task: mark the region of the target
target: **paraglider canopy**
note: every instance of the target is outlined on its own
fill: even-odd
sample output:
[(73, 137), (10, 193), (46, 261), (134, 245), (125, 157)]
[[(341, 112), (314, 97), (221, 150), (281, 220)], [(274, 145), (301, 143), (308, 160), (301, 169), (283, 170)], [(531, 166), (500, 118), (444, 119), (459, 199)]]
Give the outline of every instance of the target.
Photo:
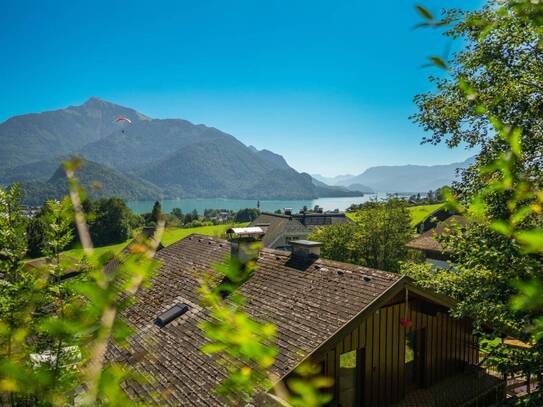
[(120, 122), (128, 122), (126, 123), (132, 124), (132, 121), (128, 118), (124, 116), (118, 116), (115, 120), (115, 122), (119, 123)]

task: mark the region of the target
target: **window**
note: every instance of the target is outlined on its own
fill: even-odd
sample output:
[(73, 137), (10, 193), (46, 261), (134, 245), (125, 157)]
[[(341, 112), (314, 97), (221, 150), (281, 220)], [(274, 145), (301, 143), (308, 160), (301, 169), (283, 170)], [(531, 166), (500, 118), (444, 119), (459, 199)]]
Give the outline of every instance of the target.
[(356, 400), (357, 370), (357, 350), (351, 351), (340, 355), (339, 387), (339, 407), (354, 407)]
[(413, 385), (415, 380), (415, 356), (416, 340), (416, 336), (414, 331), (410, 331), (406, 333), (405, 340), (405, 373), (407, 385)]
[(419, 330), (406, 332), (405, 339), (405, 377), (408, 388), (416, 388), (421, 386), (424, 382), (425, 350), (425, 340), (426, 332), (424, 328)]

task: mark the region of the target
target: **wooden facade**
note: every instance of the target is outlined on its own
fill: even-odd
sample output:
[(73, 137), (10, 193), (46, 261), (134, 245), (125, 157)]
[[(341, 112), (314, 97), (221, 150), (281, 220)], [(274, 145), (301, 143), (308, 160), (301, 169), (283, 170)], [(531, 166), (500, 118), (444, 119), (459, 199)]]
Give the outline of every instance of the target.
[[(404, 399), (406, 393), (417, 388), (430, 386), (445, 378), (463, 371), (466, 366), (477, 364), (478, 355), (476, 341), (472, 333), (471, 321), (464, 319), (460, 320), (449, 317), (447, 308), (432, 303), (420, 297), (409, 298), (407, 318), (412, 322), (411, 328), (406, 328), (400, 323), (400, 319), (405, 316), (405, 302), (398, 297), (366, 317), (354, 328), (334, 339), (334, 344), (313, 355), (313, 360), (320, 363), (325, 375), (334, 378), (333, 401), (331, 405), (339, 407), (370, 406), (382, 407), (392, 405)], [(343, 358), (348, 362), (351, 369), (356, 359), (355, 373), (345, 374), (346, 369), (341, 366)], [(412, 351), (406, 350), (406, 343), (414, 344)], [(349, 391), (349, 384), (355, 386)]]

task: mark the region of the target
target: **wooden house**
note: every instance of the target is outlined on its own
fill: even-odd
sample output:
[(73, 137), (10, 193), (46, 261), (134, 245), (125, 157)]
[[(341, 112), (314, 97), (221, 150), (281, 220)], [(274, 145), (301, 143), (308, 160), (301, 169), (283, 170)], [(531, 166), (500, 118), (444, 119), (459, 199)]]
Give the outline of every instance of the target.
[[(277, 329), (277, 357), (269, 373), (287, 385), (297, 367), (308, 359), (320, 365), (322, 373), (334, 379), (334, 386), (327, 390), (334, 396), (330, 406), (339, 407), (403, 405), (456, 406), (466, 405), (475, 400), (483, 406), (480, 396), (500, 398), (502, 382), (479, 371), (476, 366), (478, 362), (477, 340), (472, 334), (470, 320), (450, 318), (448, 310), (453, 303), (450, 299), (416, 287), (411, 280), (400, 275), (320, 258), (318, 242), (294, 241), (292, 252), (263, 248), (257, 255), (257, 270), (237, 289), (246, 299), (244, 310), (252, 318), (273, 323)], [(162, 264), (151, 286), (137, 292), (134, 306), (123, 312), (122, 317), (134, 330), (126, 348), (110, 344), (107, 355), (109, 360), (123, 362), (153, 379), (149, 383), (129, 382), (124, 389), (132, 399), (152, 404), (191, 406), (226, 406), (226, 402), (214, 390), (226, 376), (226, 370), (212, 358), (199, 350), (207, 342), (199, 327), (200, 322), (210, 319), (208, 311), (200, 306), (197, 290), (202, 273), (215, 273), (213, 266), (231, 254), (231, 246), (239, 254), (239, 246), (225, 240), (194, 234), (158, 251), (156, 257)], [(278, 401), (271, 392), (255, 398), (253, 405), (258, 405), (261, 398)], [(107, 266), (110, 272), (117, 266), (114, 262)]]

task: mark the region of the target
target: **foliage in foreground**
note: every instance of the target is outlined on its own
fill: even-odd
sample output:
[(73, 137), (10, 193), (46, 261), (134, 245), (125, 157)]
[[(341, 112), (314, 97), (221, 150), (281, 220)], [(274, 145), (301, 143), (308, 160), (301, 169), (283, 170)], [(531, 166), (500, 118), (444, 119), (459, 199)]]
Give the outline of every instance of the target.
[[(502, 338), (514, 333), (533, 346), (527, 350), (517, 351), (500, 345), (500, 341), (483, 341), (493, 351), (494, 363), (504, 372), (529, 372), (539, 375), (543, 372), (543, 300), (540, 292), (543, 287), (541, 259), (543, 252), (543, 206), (541, 146), (543, 141), (541, 106), (543, 83), (542, 69), (543, 19), (543, 3), (539, 1), (520, 1), (490, 2), (479, 11), (464, 13), (448, 12), (443, 20), (435, 20), (431, 13), (419, 5), (419, 10), (426, 21), (420, 25), (451, 28), (446, 33), (454, 38), (463, 37), (466, 46), (448, 62), (436, 57), (431, 58), (436, 65), (447, 70), (450, 76), (437, 80), (437, 91), (416, 97), (420, 109), (414, 120), (434, 134), (426, 140), (433, 143), (444, 141), (452, 148), (463, 143), (482, 148), (475, 164), (464, 173), (462, 179), (449, 194), (448, 206), (471, 217), (475, 223), (472, 227), (454, 234), (446, 241), (456, 258), (455, 267), (445, 271), (437, 271), (422, 265), (408, 266), (407, 271), (423, 285), (436, 287), (453, 295), (460, 300), (457, 312), (474, 318), (482, 330)], [(541, 389), (525, 401), (541, 405)]]
[[(212, 275), (207, 275), (202, 281), (199, 290), (202, 304), (209, 312), (212, 319), (202, 323), (200, 327), (209, 342), (201, 348), (204, 353), (217, 356), (217, 361), (226, 371), (226, 377), (216, 390), (230, 405), (242, 405), (251, 401), (255, 396), (261, 397), (274, 386), (274, 392), (280, 400), (286, 401), (295, 407), (316, 407), (323, 406), (331, 400), (331, 395), (320, 391), (334, 384), (332, 379), (321, 376), (320, 367), (308, 361), (299, 366), (292, 378), (287, 380), (288, 387), (281, 383), (277, 383), (280, 378), (273, 375), (270, 370), (278, 354), (276, 343), (276, 327), (272, 324), (253, 320), (243, 309), (245, 299), (237, 290), (243, 282), (247, 281), (256, 268), (256, 264), (254, 260), (242, 265), (234, 258), (216, 266), (216, 270), (223, 278), (221, 283), (217, 285)], [(271, 396), (267, 404), (280, 405)], [(251, 249), (257, 251), (257, 247)]]
[[(130, 298), (158, 266), (152, 259), (156, 245), (156, 239), (134, 243), (128, 252), (117, 255), (121, 265), (107, 274), (101, 266), (101, 260), (92, 255), (92, 244), (82, 208), (74, 173), (77, 162), (67, 163), (66, 170), (71, 182), (71, 201), (65, 200), (61, 202), (49, 201), (46, 205), (44, 251), (48, 261), (40, 268), (27, 267), (23, 261), (27, 248), (25, 225), (20, 209), (21, 193), (16, 185), (9, 190), (0, 189), (0, 269), (2, 273), (0, 281), (0, 397), (3, 405), (62, 405), (78, 403), (84, 405), (106, 404), (111, 405), (133, 405), (118, 385), (127, 379), (136, 377), (124, 366), (105, 362), (105, 354), (109, 341), (123, 342), (130, 331), (117, 317), (118, 313), (128, 305)], [(77, 277), (66, 278), (74, 265), (64, 263), (60, 253), (72, 238), (72, 221), (74, 217), (88, 260), (88, 265)]]

